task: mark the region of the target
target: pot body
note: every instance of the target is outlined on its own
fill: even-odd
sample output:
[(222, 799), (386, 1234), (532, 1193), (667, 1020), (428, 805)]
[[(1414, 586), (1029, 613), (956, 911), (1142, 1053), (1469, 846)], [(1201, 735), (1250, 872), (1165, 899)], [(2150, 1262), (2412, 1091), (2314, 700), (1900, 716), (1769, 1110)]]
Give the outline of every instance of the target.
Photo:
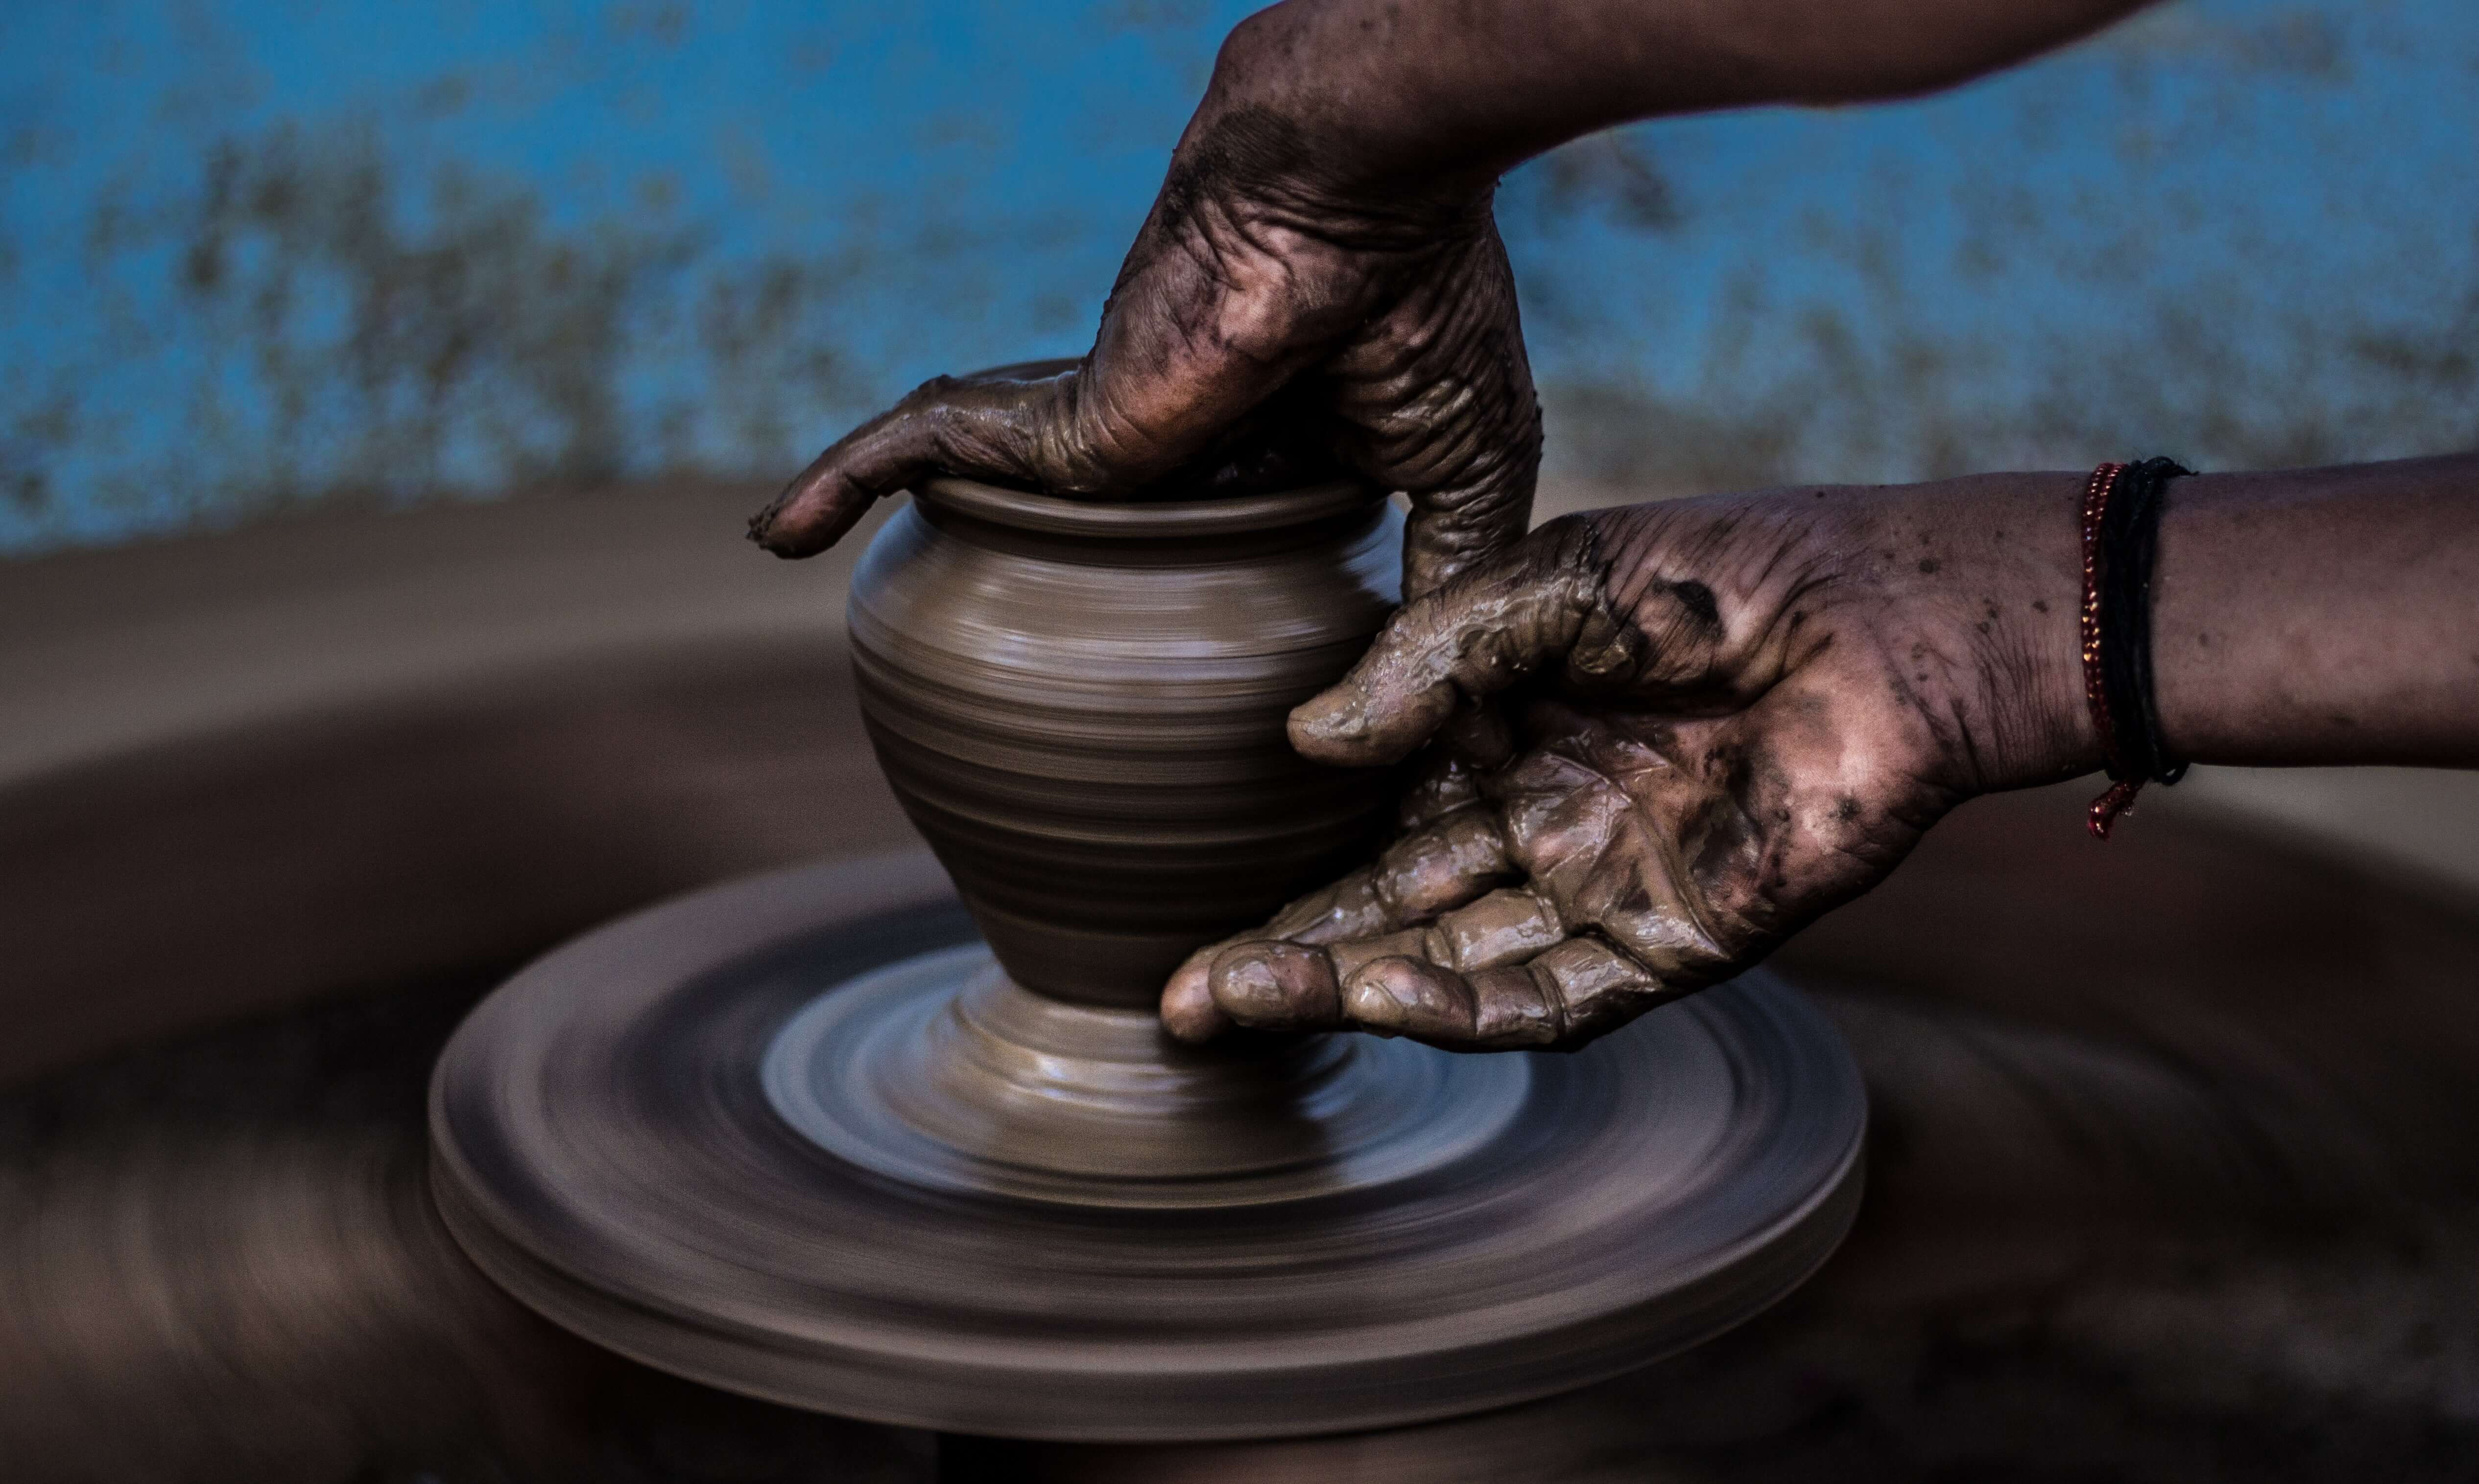
[(1351, 865), (1375, 843), (1392, 811), (1391, 778), (1310, 764), (1289, 747), (1285, 714), (1349, 669), (1399, 600), (1400, 515), (1377, 493), (1346, 485), (1201, 502), (1083, 502), (945, 479), (930, 481), (876, 536), (851, 583), (850, 630), (863, 715), (887, 780), (950, 874), (1002, 965), (1023, 986), (1062, 1000), (1150, 1008), (1166, 975), (1194, 947), (1252, 923)]

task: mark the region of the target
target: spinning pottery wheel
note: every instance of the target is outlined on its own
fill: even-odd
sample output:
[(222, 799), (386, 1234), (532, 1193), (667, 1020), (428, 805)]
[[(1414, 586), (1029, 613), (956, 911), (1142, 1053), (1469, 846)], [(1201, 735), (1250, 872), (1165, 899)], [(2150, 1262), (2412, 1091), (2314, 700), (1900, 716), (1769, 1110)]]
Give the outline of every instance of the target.
[(1828, 1256), (1856, 1209), (1864, 1101), (1847, 1051), (1802, 998), (1759, 973), (1677, 1003), (1576, 1054), (1464, 1056), (1358, 1035), (1180, 1047), (1153, 1020), (1160, 982), (1190, 948), (1251, 923), (1368, 851), (1392, 813), (1386, 779), (1310, 766), (1285, 745), (1284, 712), (1345, 670), (1393, 603), (1400, 520), (1380, 497), (1348, 485), (1199, 503), (1087, 504), (935, 480), (878, 536), (854, 581), (851, 628), (865, 709), (882, 766), (938, 861), (916, 856), (800, 868), (708, 890), (594, 932), (527, 968), (473, 1014), (433, 1079), (434, 1185), (452, 1230), (487, 1273), (550, 1318), (617, 1351), (716, 1385), (826, 1412), (993, 1437), (1109, 1442), (1232, 1440), (1355, 1431), (1475, 1411), (1581, 1386), (1711, 1337), (1786, 1294)]

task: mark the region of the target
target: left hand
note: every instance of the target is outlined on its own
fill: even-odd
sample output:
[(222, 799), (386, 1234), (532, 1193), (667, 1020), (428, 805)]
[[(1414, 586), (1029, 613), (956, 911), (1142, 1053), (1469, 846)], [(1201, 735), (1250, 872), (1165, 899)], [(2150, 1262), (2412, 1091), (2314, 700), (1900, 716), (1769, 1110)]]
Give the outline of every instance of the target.
[(1541, 446), (1541, 421), (1520, 326), (1513, 276), (1491, 213), (1494, 183), (1425, 171), (1390, 185), (1332, 178), (1347, 152), (1268, 108), (1228, 106), (1233, 82), (1222, 75), (1181, 143), (1160, 195), (1120, 271), (1090, 351), (1079, 362), (1009, 367), (968, 377), (937, 377), (829, 448), (751, 523), (751, 536), (779, 556), (805, 557), (836, 543), (878, 499), (942, 473), (1085, 499), (1205, 498), (1333, 476), (1338, 463), (1379, 488), (1407, 496), (1403, 591), (1415, 597), (1521, 537), (1528, 524)]

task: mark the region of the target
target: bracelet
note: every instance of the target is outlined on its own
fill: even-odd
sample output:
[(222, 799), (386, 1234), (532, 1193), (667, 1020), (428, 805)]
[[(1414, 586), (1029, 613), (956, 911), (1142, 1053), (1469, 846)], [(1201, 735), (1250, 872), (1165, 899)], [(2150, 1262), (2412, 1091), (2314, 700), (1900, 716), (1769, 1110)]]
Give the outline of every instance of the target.
[(2151, 631), (2151, 588), (2160, 521), (2169, 479), (2193, 473), (2168, 458), (2153, 458), (2135, 464), (2107, 463), (2094, 470), (2084, 489), (2082, 518), (2083, 554), (2082, 653), (2086, 699), (2111, 786), (2090, 806), (2087, 824), (2092, 835), (2104, 841), (2147, 780), (2173, 785), (2186, 771), (2185, 761), (2170, 758), (2162, 737), (2154, 683)]

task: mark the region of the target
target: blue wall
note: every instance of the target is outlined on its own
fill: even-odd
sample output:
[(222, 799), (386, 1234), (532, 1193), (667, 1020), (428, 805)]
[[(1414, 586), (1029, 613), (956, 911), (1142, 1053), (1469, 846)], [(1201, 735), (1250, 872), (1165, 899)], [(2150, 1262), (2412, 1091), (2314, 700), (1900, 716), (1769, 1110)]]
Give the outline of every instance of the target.
[[(685, 473), (781, 476), (865, 410), (934, 371), (1079, 348), (1237, 5), (1170, 0), (1071, 3), (330, 4), (13, 0), (0, 32), (0, 553), (119, 540), (332, 498), (405, 498)], [(1704, 486), (1802, 476), (1882, 477), (2161, 450), (2220, 467), (2438, 450), (2479, 444), (2479, 8), (2465, 0), (2186, 1), (2082, 48), (1955, 94), (1904, 107), (1670, 120), (1574, 146), (1511, 178), (1500, 205), (1552, 419), (1551, 461), (1596, 476)]]

